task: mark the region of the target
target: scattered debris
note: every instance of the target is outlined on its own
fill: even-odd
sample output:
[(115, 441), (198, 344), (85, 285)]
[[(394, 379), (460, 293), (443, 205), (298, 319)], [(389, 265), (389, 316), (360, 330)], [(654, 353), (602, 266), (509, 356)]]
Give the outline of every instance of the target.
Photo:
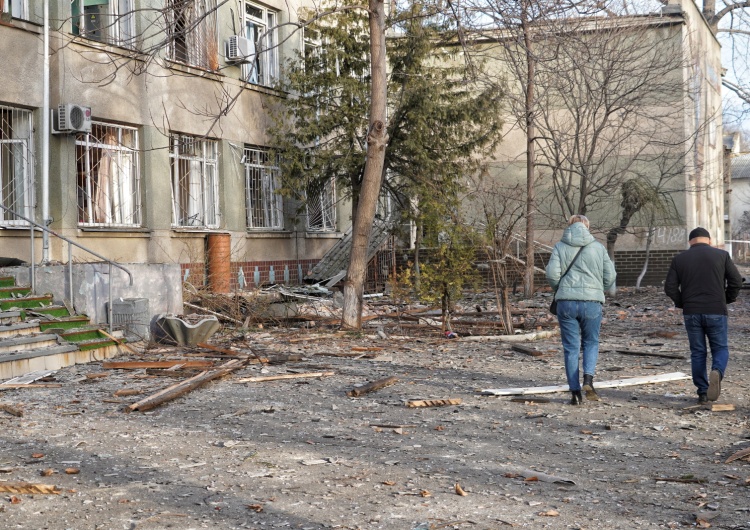
[(468, 494), (460, 485), (459, 483), (455, 483), (454, 490), (455, 488), (455, 493), (460, 496), (467, 496)]
[(14, 416), (18, 417), (22, 417), (23, 415), (23, 411), (21, 408), (12, 406), (12, 405), (0, 403), (0, 410), (4, 411)]
[(537, 349), (515, 344), (511, 346), (511, 350), (529, 355), (533, 357), (541, 357), (546, 355), (545, 353)]

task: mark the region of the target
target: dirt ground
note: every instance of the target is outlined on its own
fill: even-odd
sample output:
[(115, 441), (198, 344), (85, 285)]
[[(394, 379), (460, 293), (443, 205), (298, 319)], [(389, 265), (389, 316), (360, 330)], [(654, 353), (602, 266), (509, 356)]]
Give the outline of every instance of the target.
[[(750, 291), (744, 289), (730, 313), (730, 362), (718, 404), (733, 404), (736, 410), (718, 411), (696, 406), (696, 393), (690, 380), (600, 390), (602, 401), (569, 406), (567, 391), (516, 398), (484, 395), (480, 390), (565, 384), (559, 335), (524, 344), (545, 353), (536, 357), (512, 350), (513, 342), (445, 339), (438, 330), (421, 332), (413, 326), (399, 332), (393, 319), (358, 335), (317, 328), (234, 330), (212, 337), (212, 344), (267, 356), (296, 353), (302, 360), (271, 364), (253, 364), (150, 411), (125, 413), (123, 407), (180, 380), (147, 374), (145, 370), (114, 370), (97, 363), (59, 370), (54, 377), (61, 387), (2, 391), (0, 402), (24, 410), (21, 418), (0, 411), (0, 486), (22, 482), (55, 486), (58, 494), (0, 493), (0, 527), (26, 529), (326, 529), (390, 530), (540, 528), (565, 529), (703, 528), (750, 529), (750, 462), (741, 458), (725, 462), (739, 451), (750, 448), (750, 358), (747, 354), (750, 325)], [(691, 370), (681, 316), (655, 287), (639, 294), (625, 288), (607, 303), (597, 381)], [(139, 345), (142, 356), (128, 355), (116, 360), (185, 359), (186, 353), (211, 352)], [(546, 328), (548, 298), (541, 294), (532, 302), (516, 302), (527, 320)], [(396, 384), (356, 397), (346, 396), (355, 386), (390, 376), (398, 378)], [(334, 375), (260, 382), (239, 382), (243, 377), (330, 372)], [(459, 405), (410, 408), (407, 401), (461, 399)], [(681, 358), (621, 354), (617, 350), (678, 354)], [(113, 395), (123, 389), (141, 390), (141, 395), (125, 397)]]

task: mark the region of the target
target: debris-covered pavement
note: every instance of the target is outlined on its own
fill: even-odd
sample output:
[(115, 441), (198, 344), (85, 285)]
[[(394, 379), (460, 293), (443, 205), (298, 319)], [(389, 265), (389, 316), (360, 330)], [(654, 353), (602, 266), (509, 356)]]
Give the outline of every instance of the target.
[[(562, 385), (565, 381), (560, 342), (546, 308), (549, 299), (540, 293), (534, 301), (514, 303), (522, 334), (543, 337), (531, 342), (478, 339), (480, 325), (456, 325), (453, 340), (423, 321), (370, 318), (364, 334), (341, 333), (324, 326), (226, 328), (205, 346), (192, 348), (135, 344), (136, 351), (109, 361), (65, 368), (24, 388), (0, 390), (0, 518), (3, 528), (48, 529), (276, 528), (389, 530), (538, 528), (621, 529), (643, 528), (750, 528), (750, 434), (748, 427), (750, 360), (746, 354), (750, 327), (749, 293), (744, 289), (730, 313), (730, 363), (719, 402), (698, 407), (692, 381), (686, 379), (601, 389), (602, 401), (570, 407), (566, 391), (506, 396), (485, 395), (484, 390)], [(638, 293), (625, 288), (607, 303), (597, 381), (691, 371), (681, 315), (656, 287)], [(225, 370), (154, 407), (135, 407), (164, 389)], [(470, 301), (465, 309), (483, 313), (481, 320), (492, 310)]]

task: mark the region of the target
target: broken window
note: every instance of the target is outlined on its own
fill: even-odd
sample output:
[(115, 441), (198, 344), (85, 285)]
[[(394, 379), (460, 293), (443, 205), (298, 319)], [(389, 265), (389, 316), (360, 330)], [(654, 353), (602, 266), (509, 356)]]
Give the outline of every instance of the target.
[(272, 158), (272, 154), (267, 149), (256, 147), (246, 146), (244, 152), (246, 188), (247, 219), (248, 229), (270, 229), (274, 230), (283, 229), (283, 198), (278, 192), (280, 186), (280, 171), (277, 161)]
[(78, 221), (81, 226), (126, 227), (137, 227), (141, 224), (140, 179), (138, 152), (138, 134), (136, 129), (93, 122), (91, 133), (79, 133), (76, 137), (76, 161), (77, 175)]
[(309, 184), (306, 191), (307, 225), (307, 230), (312, 231), (316, 231), (327, 232), (336, 230), (335, 185), (335, 179), (329, 179), (322, 182), (316, 181)]
[(170, 155), (172, 194), (172, 222), (174, 227), (219, 228), (218, 185), (217, 175), (218, 165), (218, 141), (177, 134), (171, 136), (171, 148)]
[(133, 0), (72, 0), (71, 4), (72, 14), (72, 30), (73, 34), (97, 41), (124, 47), (133, 47), (135, 33)]
[(0, 2), (3, 6), (2, 11), (10, 14), (14, 18), (26, 20), (29, 20), (28, 0), (5, 0), (4, 3)]
[(245, 29), (245, 35), (251, 47), (249, 61), (242, 66), (242, 76), (247, 82), (267, 86), (272, 86), (278, 78), (278, 44), (276, 27), (278, 23), (278, 13), (258, 5), (246, 2), (244, 19)]
[(219, 70), (218, 55), (216, 0), (169, 0), (167, 12), (168, 22), (169, 58), (174, 61), (214, 71)]
[(0, 226), (28, 226), (28, 223), (19, 217), (20, 215), (30, 219), (32, 214), (33, 194), (32, 177), (33, 161), (32, 112), (27, 110), (9, 107), (0, 106), (0, 204), (9, 209), (0, 211)]

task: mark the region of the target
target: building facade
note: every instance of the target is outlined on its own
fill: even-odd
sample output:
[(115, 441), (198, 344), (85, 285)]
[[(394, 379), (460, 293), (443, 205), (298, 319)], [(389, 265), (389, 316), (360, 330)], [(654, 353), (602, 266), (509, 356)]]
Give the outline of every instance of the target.
[[(31, 260), (28, 218), (106, 258), (122, 263), (180, 265), (183, 277), (203, 285), (208, 240), (217, 233), (229, 239), (232, 287), (299, 281), (349, 225), (332, 186), (300, 202), (276, 194), (282, 178), (271, 154), (266, 133), (274, 117), (271, 110), (284, 95), (273, 89), (286, 60), (295, 58), (305, 39), (297, 24), (300, 3), (202, 0), (49, 0), (49, 101), (51, 134), (44, 136), (45, 70), (43, 3), (29, 0), (6, 0), (0, 32), (0, 65), (4, 72), (0, 101), (0, 203), (10, 209), (0, 212), (0, 255)], [(33, 254), (53, 262), (67, 262), (67, 244), (58, 239), (37, 237)], [(97, 261), (90, 254), (74, 246), (73, 261)], [(48, 178), (44, 174), (44, 152), (48, 149)]]

